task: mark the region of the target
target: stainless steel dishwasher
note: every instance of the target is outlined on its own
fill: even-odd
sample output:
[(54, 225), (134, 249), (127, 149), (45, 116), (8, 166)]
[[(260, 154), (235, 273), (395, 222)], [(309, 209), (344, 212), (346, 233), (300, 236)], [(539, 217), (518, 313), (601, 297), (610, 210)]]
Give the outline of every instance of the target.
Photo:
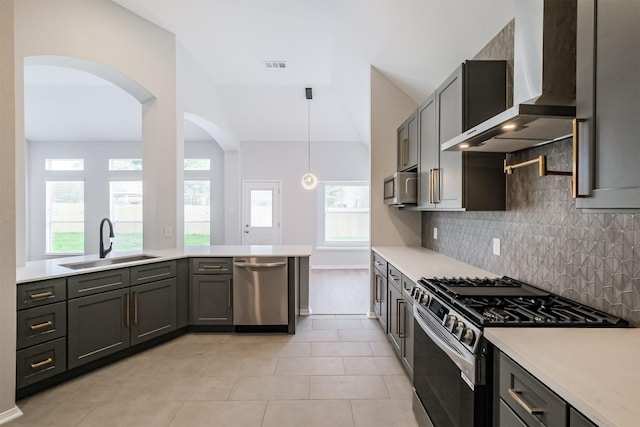
[(243, 257), (234, 259), (233, 276), (233, 291), (234, 325), (240, 326), (261, 325), (288, 325), (288, 270), (286, 257)]

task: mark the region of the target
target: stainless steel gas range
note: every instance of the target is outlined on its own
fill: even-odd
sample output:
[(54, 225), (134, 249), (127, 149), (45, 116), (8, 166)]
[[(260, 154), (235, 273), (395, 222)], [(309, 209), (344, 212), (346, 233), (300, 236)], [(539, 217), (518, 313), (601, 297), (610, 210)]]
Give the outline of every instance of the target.
[(421, 279), (411, 292), (414, 302), (415, 339), (414, 344), (414, 412), (420, 426), (492, 426), (492, 347), (483, 336), (483, 328), (491, 326), (502, 327), (623, 327), (628, 325), (626, 321), (542, 290), (505, 276), (501, 278), (445, 278)]

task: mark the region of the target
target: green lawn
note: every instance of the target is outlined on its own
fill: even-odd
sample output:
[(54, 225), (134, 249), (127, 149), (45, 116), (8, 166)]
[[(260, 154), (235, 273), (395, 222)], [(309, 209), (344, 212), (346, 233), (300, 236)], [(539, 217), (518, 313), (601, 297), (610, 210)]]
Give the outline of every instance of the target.
[(209, 245), (210, 245), (210, 235), (206, 234), (186, 234), (185, 236), (184, 245), (186, 246)]
[[(52, 245), (52, 253), (85, 253), (84, 242), (84, 234), (80, 232), (58, 232), (53, 234)], [(114, 248), (118, 250), (142, 249), (142, 233), (118, 233), (114, 239)], [(185, 237), (185, 246), (210, 245), (210, 236), (207, 234), (187, 234)], [(98, 251), (98, 243), (96, 241), (95, 252)], [(108, 247), (108, 241), (104, 244)]]

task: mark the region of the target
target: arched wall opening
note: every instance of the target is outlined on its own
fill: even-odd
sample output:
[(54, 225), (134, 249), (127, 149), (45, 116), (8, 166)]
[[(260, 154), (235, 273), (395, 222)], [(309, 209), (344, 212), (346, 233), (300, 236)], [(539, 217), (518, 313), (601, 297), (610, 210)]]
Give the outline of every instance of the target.
[(184, 195), (184, 220), (183, 224), (184, 246), (210, 245), (225, 244), (225, 153), (217, 139), (225, 136), (217, 126), (207, 119), (191, 113), (184, 113), (184, 183), (183, 187)]

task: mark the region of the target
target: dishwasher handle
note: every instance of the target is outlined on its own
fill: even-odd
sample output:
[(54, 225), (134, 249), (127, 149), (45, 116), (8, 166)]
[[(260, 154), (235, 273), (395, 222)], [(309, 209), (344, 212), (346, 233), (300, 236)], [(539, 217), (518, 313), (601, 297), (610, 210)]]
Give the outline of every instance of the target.
[(260, 263), (255, 263), (239, 261), (235, 261), (237, 262), (234, 262), (234, 266), (239, 267), (243, 267), (248, 268), (246, 267), (255, 268), (272, 268), (286, 266), (286, 262), (282, 262)]

